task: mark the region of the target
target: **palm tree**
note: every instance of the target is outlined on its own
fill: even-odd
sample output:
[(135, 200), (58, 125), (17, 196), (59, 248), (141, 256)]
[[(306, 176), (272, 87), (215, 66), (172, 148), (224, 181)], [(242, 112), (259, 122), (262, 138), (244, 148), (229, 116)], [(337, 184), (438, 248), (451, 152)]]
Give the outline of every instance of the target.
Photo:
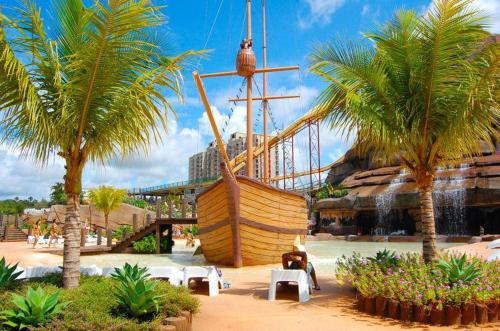
[[(45, 28), (40, 11), (32, 1), (26, 0), (13, 17), (0, 16), (0, 110), (2, 114), (0, 125), (1, 138), (23, 154), (43, 165), (55, 154), (63, 158), (65, 163), (64, 190), (68, 198), (64, 232), (65, 237), (63, 267), (64, 287), (76, 287), (79, 282), (80, 241), (79, 196), (82, 186), (82, 173), (87, 162), (104, 163), (113, 158), (125, 157), (139, 149), (146, 152), (151, 139), (160, 140), (161, 128), (166, 129), (167, 116), (174, 113), (171, 103), (165, 94), (180, 95), (180, 73), (184, 59), (196, 53), (188, 52), (173, 56), (165, 53), (166, 46), (160, 38), (166, 34), (158, 29), (165, 21), (159, 7), (151, 5), (150, 1), (108, 0), (106, 5), (99, 0), (87, 7), (82, 0), (55, 0), (51, 9), (55, 19), (50, 31)], [(6, 32), (12, 33), (8, 39)]]
[(420, 17), (413, 11), (398, 11), (393, 18), (375, 32), (363, 35), (374, 44), (349, 42), (327, 43), (316, 47), (311, 56), (310, 70), (323, 78), (327, 86), (318, 99), (317, 106), (323, 111), (331, 127), (339, 128), (347, 136), (357, 134), (356, 148), (359, 153), (366, 155), (371, 154), (375, 160), (386, 161), (397, 155), (414, 178), (419, 191), (423, 241), (423, 254), (426, 261), (431, 261), (437, 255), (432, 194), (432, 185), (437, 166), (481, 153), (481, 141), (486, 142), (493, 151), (492, 137), (498, 138), (499, 111), (498, 102), (498, 70), (497, 43), (484, 41), (490, 36), (486, 30), (485, 18), (472, 7), (469, 0), (440, 0), (434, 2), (429, 12)]
[(110, 186), (99, 186), (101, 187), (90, 190), (88, 194), (89, 199), (96, 209), (103, 212), (105, 220), (105, 227), (107, 231), (109, 228), (109, 216), (110, 212), (120, 207), (123, 201), (127, 196), (127, 190), (123, 189), (116, 189)]

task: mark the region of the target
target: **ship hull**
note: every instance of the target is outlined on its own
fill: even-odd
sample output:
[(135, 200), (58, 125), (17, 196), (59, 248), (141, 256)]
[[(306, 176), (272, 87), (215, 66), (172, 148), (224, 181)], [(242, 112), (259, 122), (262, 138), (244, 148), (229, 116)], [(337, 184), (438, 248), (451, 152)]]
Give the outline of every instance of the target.
[(244, 176), (233, 177), (223, 166), (223, 178), (210, 187), (197, 197), (197, 205), (199, 236), (203, 252), (208, 262), (225, 265), (232, 265), (236, 267), (280, 263), (282, 253), (292, 251), (298, 235), (303, 244), (307, 230), (307, 208), (305, 198), (295, 193), (282, 190), (259, 182)]

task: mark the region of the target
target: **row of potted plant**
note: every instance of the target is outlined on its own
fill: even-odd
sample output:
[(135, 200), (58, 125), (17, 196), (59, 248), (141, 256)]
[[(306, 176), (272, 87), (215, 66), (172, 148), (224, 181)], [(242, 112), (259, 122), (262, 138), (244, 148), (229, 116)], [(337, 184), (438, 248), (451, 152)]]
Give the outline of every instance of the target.
[(500, 261), (487, 262), (464, 255), (460, 256), (446, 255), (431, 264), (425, 264), (420, 255), (415, 253), (400, 256), (386, 250), (377, 253), (375, 257), (363, 258), (358, 254), (348, 257), (344, 256), (338, 260), (336, 271), (338, 280), (349, 283), (356, 289), (358, 301), (358, 307), (368, 313), (409, 321), (438, 324), (469, 324), (476, 323), (480, 324), (497, 321), (500, 307)]

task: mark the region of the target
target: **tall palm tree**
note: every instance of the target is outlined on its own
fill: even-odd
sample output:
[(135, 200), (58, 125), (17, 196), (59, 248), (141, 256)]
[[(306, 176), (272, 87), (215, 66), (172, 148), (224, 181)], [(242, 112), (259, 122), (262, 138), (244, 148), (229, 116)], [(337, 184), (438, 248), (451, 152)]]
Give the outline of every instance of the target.
[(159, 7), (151, 5), (149, 1), (121, 0), (95, 1), (93, 5), (87, 7), (82, 0), (55, 0), (51, 11), (56, 18), (50, 30), (46, 29), (40, 10), (32, 0), (25, 0), (12, 17), (0, 16), (0, 136), (24, 155), (44, 165), (55, 154), (63, 158), (65, 163), (64, 189), (68, 198), (64, 232), (63, 278), (65, 287), (76, 287), (79, 282), (80, 241), (79, 195), (81, 191), (82, 173), (87, 162), (105, 163), (112, 158), (126, 157), (138, 149), (147, 151), (150, 139), (160, 140), (161, 129), (166, 129), (167, 115), (174, 114), (172, 105), (165, 94), (180, 95), (180, 72), (184, 60), (195, 52), (188, 52), (173, 56), (165, 53), (166, 45), (162, 44), (160, 26), (166, 22)]
[(347, 135), (357, 134), (356, 148), (362, 154), (371, 154), (376, 159), (385, 161), (397, 155), (413, 176), (419, 191), (423, 241), (423, 253), (426, 261), (430, 261), (437, 255), (432, 194), (432, 185), (437, 167), (445, 163), (481, 154), (481, 141), (487, 142), (493, 151), (492, 137), (498, 138), (499, 111), (498, 102), (498, 43), (484, 42), (489, 36), (486, 30), (485, 18), (471, 6), (472, 0), (440, 0), (434, 2), (429, 12), (420, 17), (413, 11), (398, 11), (393, 18), (375, 32), (363, 35), (372, 43), (337, 42), (327, 43), (316, 47), (311, 56), (310, 70), (323, 78), (327, 86), (318, 99), (318, 105), (331, 125), (338, 128)]
[(107, 231), (109, 228), (109, 214), (114, 210), (120, 207), (123, 201), (127, 196), (127, 190), (123, 189), (116, 189), (110, 186), (102, 186), (90, 190), (88, 195), (89, 199), (96, 209), (104, 213), (105, 223), (105, 227)]

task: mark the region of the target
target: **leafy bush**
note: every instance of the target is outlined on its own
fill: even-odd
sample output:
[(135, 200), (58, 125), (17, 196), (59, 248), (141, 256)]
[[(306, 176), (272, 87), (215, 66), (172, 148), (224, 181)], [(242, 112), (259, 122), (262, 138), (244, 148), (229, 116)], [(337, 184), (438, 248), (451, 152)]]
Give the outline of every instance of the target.
[(22, 273), (22, 271), (16, 272), (15, 271), (17, 268), (17, 264), (11, 266), (6, 263), (5, 258), (0, 259), (0, 288), (4, 287), (10, 284), (16, 280), (18, 276)]
[(439, 259), (437, 266), (444, 272), (450, 286), (454, 286), (458, 284), (467, 284), (471, 282), (476, 279), (479, 275), (479, 269), (477, 266), (477, 261), (473, 261), (467, 265), (467, 257), (465, 253), (460, 257), (452, 256), (449, 262), (443, 259)]
[(139, 208), (143, 208), (143, 209), (148, 206), (149, 206), (148, 202), (145, 201), (141, 199), (131, 198), (132, 197), (127, 197), (123, 200), (123, 204), (124, 203), (135, 206)]
[(381, 251), (375, 257), (363, 258), (357, 253), (350, 257), (344, 256), (336, 261), (336, 277), (341, 282), (347, 283), (354, 287), (358, 292), (367, 297), (383, 296), (387, 298), (420, 306), (425, 305), (432, 305), (442, 309), (443, 305), (458, 305), (465, 302), (486, 302), (500, 300), (500, 261), (487, 262), (468, 257), (449, 255), (443, 256), (442, 260), (429, 264), (425, 264), (420, 254), (410, 253), (398, 257), (387, 251)]
[(348, 190), (341, 185), (340, 185), (336, 187), (329, 183), (326, 183), (316, 194), (316, 198), (320, 200), (333, 197), (336, 198), (344, 197), (344, 196), (348, 195)]
[(149, 235), (133, 243), (133, 247), (134, 251), (140, 254), (154, 254), (156, 251), (156, 240), (154, 236), (155, 235)]
[(129, 234), (131, 234), (133, 231), (133, 227), (130, 225), (121, 225), (118, 229), (113, 232), (113, 239), (121, 240), (123, 235), (125, 232)]
[(133, 317), (141, 317), (141, 316), (153, 313), (158, 313), (159, 309), (160, 299), (165, 295), (159, 295), (159, 291), (157, 289), (158, 281), (147, 281), (143, 278), (134, 281), (129, 279), (126, 282), (122, 282), (115, 290), (115, 295), (120, 303), (120, 307)]
[(119, 281), (123, 283), (127, 283), (129, 281), (133, 281), (144, 280), (149, 276), (148, 271), (146, 267), (140, 268), (137, 264), (133, 266), (126, 262), (123, 268), (115, 268), (114, 274), (112, 274), (112, 278)]
[[(197, 236), (199, 232), (198, 226), (197, 225), (193, 225), (191, 229), (191, 232), (193, 236)], [(189, 231), (189, 228), (188, 227), (184, 227), (183, 231), (184, 235), (187, 235)]]
[(63, 302), (59, 303), (59, 298), (60, 292), (58, 291), (49, 295), (39, 286), (36, 291), (29, 287), (27, 291), (26, 297), (24, 297), (14, 293), (12, 295), (12, 303), (17, 307), (13, 309), (2, 311), (3, 325), (15, 329), (23, 330), (29, 326), (37, 326), (42, 325), (63, 311), (63, 310), (70, 302)]
[(34, 331), (86, 331), (91, 330), (114, 331), (119, 330), (142, 331), (157, 330), (165, 318), (171, 316), (177, 316), (181, 310), (187, 310), (194, 313), (198, 311), (199, 303), (195, 297), (191, 296), (186, 288), (172, 286), (167, 282), (160, 281), (156, 289), (159, 293), (167, 295), (160, 300), (158, 314), (152, 316), (148, 319), (136, 319), (120, 313), (119, 304), (111, 290), (121, 283), (113, 278), (82, 276), (79, 288), (70, 289), (59, 289), (62, 284), (62, 274), (56, 274), (34, 280), (17, 283), (17, 289), (10, 291), (0, 291), (0, 311), (16, 308), (10, 300), (12, 293), (25, 293), (28, 287), (43, 287), (47, 293), (53, 293), (60, 290), (60, 301), (71, 301), (70, 305), (65, 308), (64, 313), (60, 314), (44, 325), (30, 328)]

